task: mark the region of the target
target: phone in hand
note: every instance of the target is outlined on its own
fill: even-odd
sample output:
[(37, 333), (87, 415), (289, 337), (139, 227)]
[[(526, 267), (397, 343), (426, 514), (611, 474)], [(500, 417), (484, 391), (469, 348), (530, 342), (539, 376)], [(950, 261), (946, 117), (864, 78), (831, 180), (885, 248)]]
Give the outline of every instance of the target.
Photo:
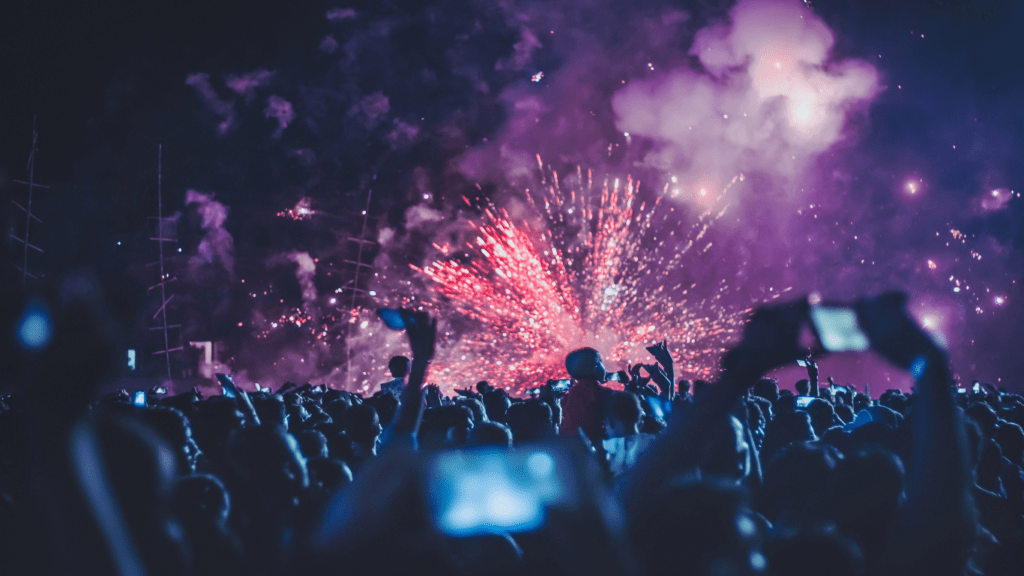
[(807, 367), (807, 363), (806, 360), (801, 359), (797, 359), (799, 360), (796, 360), (797, 365), (801, 367)]
[(230, 377), (225, 374), (217, 373), (216, 376), (223, 389), (223, 396), (232, 399), (237, 398), (237, 389)]
[[(856, 312), (852, 306), (846, 305), (834, 305), (823, 304), (811, 306), (809, 314), (816, 335), (820, 344), (824, 351), (831, 352), (868, 351), (871, 346), (869, 339), (859, 324)], [(807, 366), (805, 361), (802, 366)]]
[(492, 534), (530, 532), (545, 526), (548, 507), (571, 504), (575, 499), (574, 469), (566, 451), (547, 445), (511, 451), (502, 449), (482, 448), (438, 453), (428, 460), (425, 472), (427, 498), (433, 523), (442, 534), (458, 537)]
[(815, 398), (809, 396), (799, 396), (795, 398), (797, 408), (807, 408)]
[(393, 330), (403, 330), (406, 328), (404, 320), (400, 311), (396, 309), (381, 308), (376, 311), (378, 315), (387, 327)]
[(979, 382), (978, 381), (974, 381), (972, 385), (972, 392), (976, 394), (981, 393), (981, 386)]
[(140, 407), (145, 407), (147, 404), (146, 391), (139, 390), (134, 392), (133, 405)]
[(560, 379), (552, 382), (551, 387), (552, 392), (559, 393), (563, 393), (568, 391), (571, 384), (571, 380), (567, 379)]

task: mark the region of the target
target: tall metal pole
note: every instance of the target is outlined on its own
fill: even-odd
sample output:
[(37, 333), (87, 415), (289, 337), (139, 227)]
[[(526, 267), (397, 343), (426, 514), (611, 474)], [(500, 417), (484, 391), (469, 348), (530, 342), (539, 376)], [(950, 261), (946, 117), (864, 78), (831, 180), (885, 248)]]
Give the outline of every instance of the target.
[(158, 214), (157, 223), (160, 279), (162, 323), (165, 346), (164, 345), (167, 375), (168, 381), (171, 381), (170, 352), (167, 319), (167, 307), (165, 273), (163, 245), (164, 241), (164, 235), (162, 213), (162, 144), (158, 144)]
[[(369, 212), (372, 196), (372, 187), (368, 191), (366, 206), (363, 213), (364, 218), (361, 233), (358, 242), (359, 246), (357, 254), (355, 273), (353, 283), (352, 297), (350, 307), (350, 312), (355, 310), (357, 296), (359, 289), (358, 284), (359, 274), (362, 267), (362, 261), (361, 259), (365, 242), (364, 239), (367, 226)], [(346, 380), (351, 383), (351, 363), (352, 359), (351, 344), (350, 345), (354, 323), (350, 317), (346, 342)]]

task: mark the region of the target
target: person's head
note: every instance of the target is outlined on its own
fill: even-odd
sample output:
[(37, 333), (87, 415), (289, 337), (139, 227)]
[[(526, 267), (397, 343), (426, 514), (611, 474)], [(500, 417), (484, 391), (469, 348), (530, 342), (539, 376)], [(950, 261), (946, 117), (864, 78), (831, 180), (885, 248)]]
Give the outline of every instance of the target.
[(468, 441), (468, 446), (489, 446), (507, 448), (512, 448), (512, 434), (508, 427), (500, 423), (486, 421), (475, 425), (469, 434)]
[(318, 457), (328, 457), (328, 452), (327, 439), (323, 433), (315, 430), (304, 430), (294, 434), (303, 455), (307, 460)]
[(195, 474), (179, 479), (172, 488), (171, 497), (171, 505), (172, 513), (187, 527), (197, 526), (210, 527), (223, 527), (227, 520), (230, 509), (230, 499), (222, 481), (215, 476), (204, 474)]
[(365, 445), (374, 445), (382, 430), (377, 412), (373, 407), (366, 404), (359, 404), (349, 407), (344, 413), (344, 432), (354, 442)]
[(604, 410), (604, 424), (607, 436), (611, 438), (632, 436), (639, 433), (643, 415), (640, 403), (636, 395), (626, 392), (615, 392), (609, 396), (605, 403)]
[(1024, 463), (1024, 430), (1020, 425), (1010, 422), (1002, 422), (996, 431), (995, 435), (995, 439), (999, 444), (1003, 455), (1015, 465), (1019, 467)]
[(553, 437), (555, 433), (552, 411), (548, 404), (540, 400), (529, 400), (512, 405), (508, 410), (506, 416), (506, 424), (512, 432), (514, 444), (518, 446), (524, 443), (539, 441)]
[(198, 446), (192, 438), (192, 431), (186, 416), (178, 409), (161, 406), (140, 411), (141, 419), (154, 430), (172, 449), (176, 455), (178, 474), (183, 475), (188, 475), (195, 472), (198, 458), (201, 453)]
[(837, 417), (845, 424), (851, 423), (854, 419), (854, 413), (852, 407), (846, 404), (839, 404), (834, 407), (834, 410)]
[(678, 395), (684, 396), (690, 393), (691, 387), (691, 382), (686, 379), (680, 379), (677, 384), (678, 390)]
[(809, 380), (805, 379), (801, 379), (796, 382), (794, 387), (798, 395), (805, 396), (809, 394), (810, 390), (810, 384)]
[(899, 517), (900, 504), (903, 498), (904, 468), (901, 460), (889, 451), (875, 449), (849, 454), (837, 464), (832, 485), (833, 496), (831, 502), (833, 519), (844, 533), (854, 538), (870, 551), (885, 543)]
[(288, 425), (288, 417), (285, 405), (282, 399), (276, 396), (267, 396), (253, 395), (252, 403), (258, 417), (262, 426), (279, 426), (287, 429)]
[(410, 359), (404, 356), (395, 356), (390, 359), (388, 366), (390, 372), (394, 378), (403, 378), (408, 375), (411, 365)]
[(487, 414), (488, 420), (501, 423), (504, 423), (506, 419), (506, 412), (511, 405), (511, 401), (505, 391), (500, 389), (496, 389), (484, 393), (483, 398), (483, 403)]
[(459, 397), (455, 399), (455, 403), (469, 408), (473, 412), (474, 425), (478, 425), (483, 422), (487, 421), (487, 415), (483, 403), (477, 398)]
[[(233, 472), (238, 484), (248, 497), (247, 501), (251, 503), (267, 499), (268, 493), (274, 502), (292, 502), (308, 485), (306, 462), (294, 437), (281, 426), (258, 426), (242, 429), (233, 435), (229, 448)], [(232, 496), (236, 495), (233, 483)]]
[(754, 384), (753, 389), (753, 395), (764, 399), (773, 404), (779, 399), (779, 389), (776, 381), (768, 378), (763, 378)]
[(754, 397), (750, 397), (745, 404), (747, 420), (746, 424), (750, 431), (754, 442), (759, 450), (770, 418), (764, 413), (770, 412), (771, 408), (770, 404), (766, 401), (760, 398)]
[(565, 363), (566, 369), (570, 376), (579, 381), (585, 381), (600, 382), (604, 381), (606, 375), (605, 368), (601, 360), (600, 354), (596, 349), (585, 347), (573, 351), (566, 356)]
[(968, 407), (965, 411), (965, 415), (976, 423), (981, 429), (983, 435), (987, 437), (991, 437), (995, 434), (998, 417), (995, 412), (988, 404), (979, 402)]
[(478, 393), (482, 395), (489, 391), (493, 389), (490, 384), (486, 381), (481, 381), (476, 384), (476, 389)]
[(728, 421), (720, 423), (720, 434), (711, 455), (701, 468), (701, 474), (734, 480), (741, 480), (750, 473), (752, 452), (746, 438), (745, 428), (741, 422), (733, 416), (729, 416)]
[(350, 403), (343, 399), (337, 399), (324, 406), (324, 411), (331, 419), (333, 423), (341, 425), (344, 419), (344, 414), (350, 405)]
[(835, 413), (832, 404), (823, 399), (814, 399), (808, 405), (805, 410), (810, 415), (815, 434), (820, 437), (827, 429), (834, 425)]
[(394, 419), (400, 405), (400, 402), (396, 396), (392, 394), (382, 394), (373, 400), (372, 405), (377, 412), (382, 426), (389, 425)]
[(763, 444), (761, 460), (763, 465), (767, 466), (775, 455), (779, 453), (792, 443), (817, 440), (808, 414), (803, 411), (795, 410), (790, 412), (780, 413), (767, 427)]
[(869, 407), (871, 404), (871, 399), (865, 394), (861, 393), (857, 393), (854, 398), (854, 411), (858, 412), (863, 409)]
[(790, 444), (767, 464), (764, 475), (764, 485), (760, 495), (763, 499), (762, 508), (769, 520), (775, 523), (784, 515), (798, 524), (813, 525), (823, 520), (832, 490), (833, 473), (840, 455), (834, 448), (820, 443), (801, 441)]
[(908, 407), (907, 398), (900, 390), (888, 390), (882, 394), (879, 400), (879, 404), (895, 411), (898, 413), (905, 415)]
[(317, 457), (309, 460), (307, 466), (309, 474), (309, 490), (316, 498), (325, 499), (352, 482), (353, 477), (350, 468), (342, 460), (325, 457)]

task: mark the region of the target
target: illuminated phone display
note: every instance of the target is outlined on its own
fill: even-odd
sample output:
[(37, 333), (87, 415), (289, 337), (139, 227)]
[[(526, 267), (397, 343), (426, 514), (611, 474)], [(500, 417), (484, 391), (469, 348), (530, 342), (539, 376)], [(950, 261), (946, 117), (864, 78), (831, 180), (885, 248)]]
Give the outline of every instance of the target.
[(541, 528), (546, 520), (545, 508), (551, 504), (562, 502), (571, 492), (565, 484), (566, 477), (559, 453), (541, 449), (509, 451), (505, 450), (481, 449), (443, 453), (432, 459), (427, 468), (427, 483), (430, 505), (435, 524), (442, 533), (453, 536), (467, 536), (492, 533), (515, 532), (528, 532)]
[(854, 309), (847, 307), (812, 306), (809, 311), (821, 344), (824, 349), (829, 352), (866, 351), (870, 349), (870, 342), (860, 327)]

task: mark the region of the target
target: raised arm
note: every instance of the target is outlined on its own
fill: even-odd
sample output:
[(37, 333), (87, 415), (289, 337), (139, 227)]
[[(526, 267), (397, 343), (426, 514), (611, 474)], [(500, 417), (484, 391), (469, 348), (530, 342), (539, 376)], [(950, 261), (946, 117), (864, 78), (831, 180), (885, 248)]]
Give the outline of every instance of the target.
[(875, 350), (892, 363), (911, 372), (916, 382), (913, 424), (913, 456), (906, 479), (907, 504), (898, 537), (894, 539), (890, 565), (893, 573), (962, 574), (973, 542), (975, 523), (963, 422), (955, 407), (951, 374), (946, 356), (904, 312), (905, 298), (902, 294), (887, 294), (878, 298), (862, 302), (858, 307), (858, 317)]
[(436, 331), (436, 319), (431, 319), (426, 312), (403, 309), (401, 311), (413, 356), (408, 382), (401, 396), (401, 405), (391, 434), (393, 442), (402, 439), (414, 440), (422, 417), (423, 407), (423, 386), (428, 365), (435, 353)]
[(674, 412), (665, 436), (642, 457), (628, 478), (623, 490), (623, 504), (628, 510), (638, 506), (644, 497), (678, 474), (696, 470), (708, 456), (725, 427), (723, 425), (736, 402), (766, 371), (804, 357), (798, 346), (800, 327), (807, 315), (806, 301), (793, 304), (760, 309), (751, 316), (745, 327), (742, 341), (723, 358), (721, 377), (717, 383), (708, 387), (696, 397), (693, 406), (688, 410)]

